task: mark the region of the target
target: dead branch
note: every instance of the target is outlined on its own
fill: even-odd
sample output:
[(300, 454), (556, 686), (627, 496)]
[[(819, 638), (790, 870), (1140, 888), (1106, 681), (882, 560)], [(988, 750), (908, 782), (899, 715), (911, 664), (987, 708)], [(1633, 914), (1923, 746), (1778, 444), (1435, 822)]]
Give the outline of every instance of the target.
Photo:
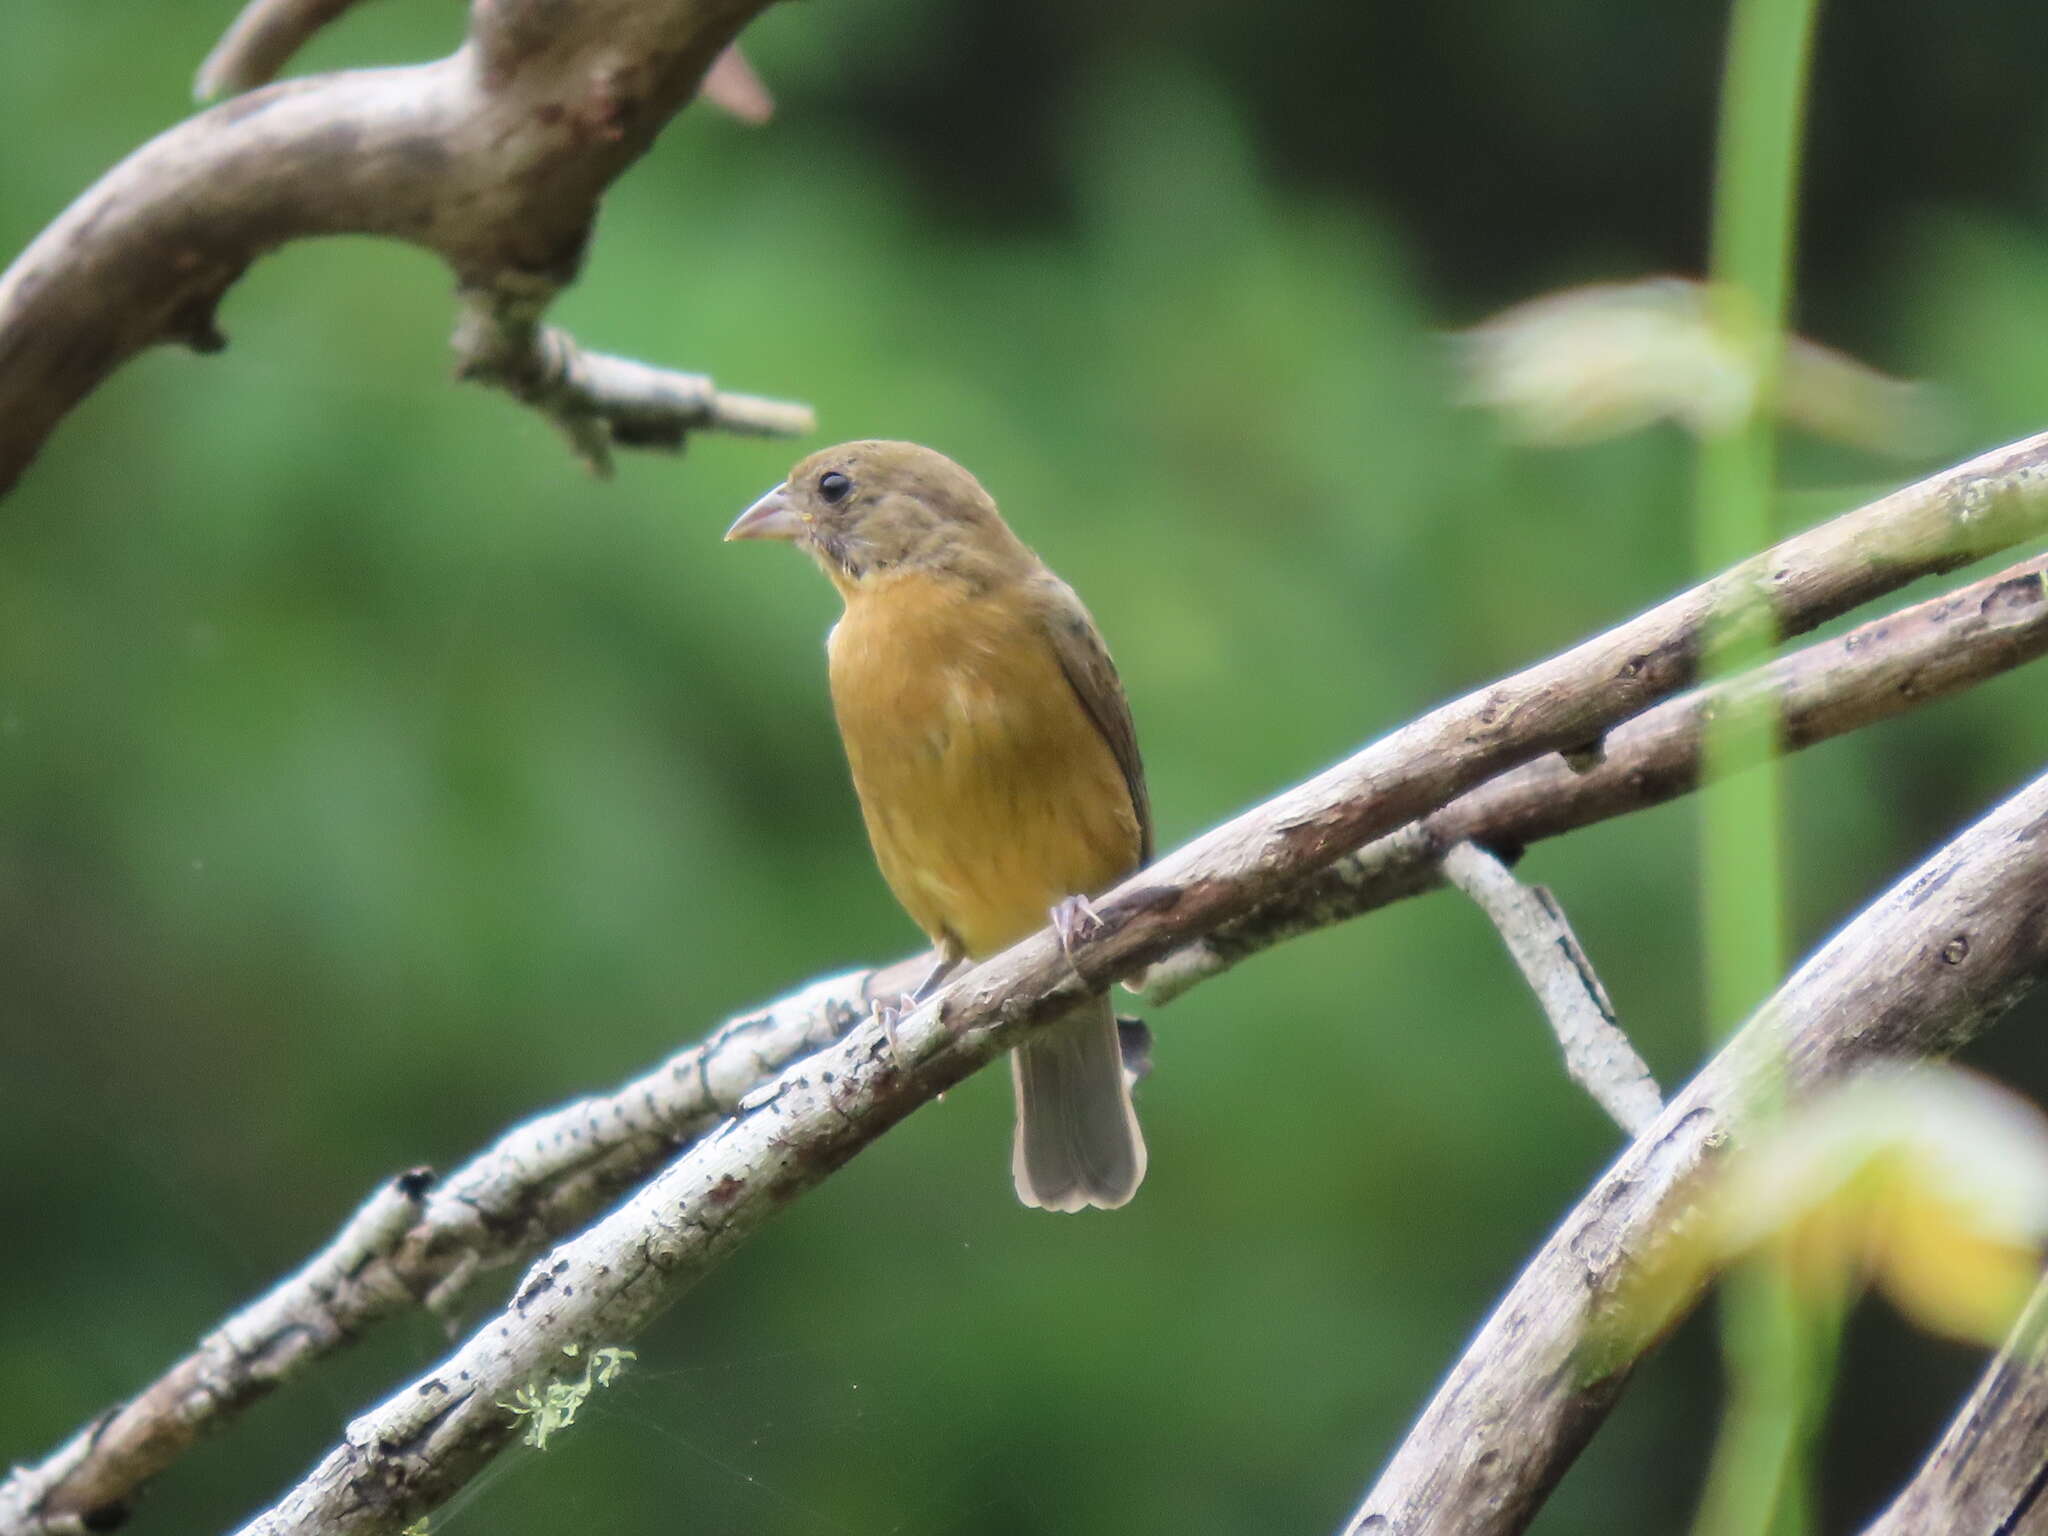
[(1567, 1071), (1631, 1137), (1646, 1128), (1662, 1109), (1662, 1099), (1652, 1075), (1619, 1024), (1605, 988), (1551, 893), (1545, 887), (1524, 885), (1492, 854), (1470, 841), (1455, 844), (1441, 860), (1445, 876), (1485, 913), (1533, 990), (1564, 1053)]
[(1147, 972), (1139, 991), (1155, 1007), (1273, 945), (1439, 886), (1444, 851), (1467, 839), (1511, 854), (1534, 842), (1674, 799), (1697, 789), (1702, 722), (1717, 711), (1771, 706), (1781, 711), (1783, 747), (1795, 751), (1911, 710), (2048, 652), (2048, 557), (2035, 557), (1976, 583), (1861, 626), (1838, 638), (1810, 646), (1744, 676), (1673, 699), (1608, 735), (1599, 763), (1579, 770), (1560, 758), (1539, 760), (1491, 781), (1417, 823), (1359, 849), (1246, 916), (1183, 948)]
[(1864, 1532), (1864, 1536), (1916, 1536), (1937, 1532), (1983, 1532), (1993, 1536), (2043, 1536), (2048, 1526), (2048, 1372), (2048, 1280), (2038, 1287), (2008, 1340), (1925, 1463), (1891, 1505)]
[[(342, 1442), (285, 1499), (246, 1528), (246, 1536), (389, 1531), (447, 1499), (508, 1443), (517, 1426), (500, 1403), (558, 1385), (573, 1356), (629, 1339), (778, 1209), (812, 1187), (911, 1112), (1096, 991), (1254, 906), (1363, 841), (1432, 811), (1475, 783), (1540, 754), (1590, 742), (1691, 678), (1703, 629), (1731, 591), (1761, 591), (1783, 630), (1798, 631), (1928, 569), (1950, 569), (1993, 541), (2018, 537), (2048, 510), (2039, 463), (2048, 439), (2035, 439), (1908, 490), (1822, 526), (1567, 653), (1437, 710), (1309, 781), (1183, 847), (1096, 901), (1100, 929), (1066, 945), (1048, 929), (997, 956), (893, 1024), (870, 1023), (787, 1069), (741, 1102), (736, 1113), (595, 1226), (536, 1263), (506, 1311), (433, 1371), (350, 1425)], [(1992, 944), (1973, 981), (2004, 951)]]
[(502, 286), (489, 291), (465, 290), (453, 341), (458, 377), (504, 390), (551, 421), (594, 475), (609, 476), (612, 446), (680, 451), (690, 431), (706, 428), (749, 435), (794, 436), (809, 432), (815, 423), (808, 407), (719, 391), (709, 376), (684, 374), (581, 348), (565, 331), (538, 322), (553, 289), (519, 298)]
[[(76, 1530), (97, 1511), (110, 1516), (203, 1433), (386, 1315), (423, 1303), (450, 1308), (478, 1275), (527, 1258), (645, 1177), (752, 1089), (862, 1016), (866, 998), (895, 994), (926, 961), (920, 955), (879, 972), (834, 978), (731, 1023), (705, 1043), (610, 1096), (572, 1104), (519, 1128), (430, 1192), (407, 1229), (330, 1291), (305, 1283), (318, 1260), (249, 1310), (292, 1322), (271, 1348), (267, 1331), (226, 1324), (135, 1398), (102, 1416), (46, 1459), (0, 1483), (0, 1536)], [(2010, 668), (2048, 649), (2048, 604), (2041, 591), (2047, 556), (1791, 656), (1744, 679), (1671, 702), (1610, 736), (1606, 764), (1583, 777), (1550, 760), (1532, 764), (1469, 793), (1435, 815), (1340, 861), (1341, 878), (1307, 882), (1312, 898), (1268, 904), (1230, 928), (1189, 942), (1149, 973), (1156, 1001), (1171, 997), (1258, 947), (1435, 886), (1441, 850), (1467, 836), (1494, 847), (1514, 845), (1671, 798), (1693, 787), (1700, 717), (1734, 697), (1784, 697), (1789, 746), (1802, 746), (1886, 717)], [(1958, 470), (1901, 495), (1912, 516), (1953, 490)], [(2041, 440), (2007, 449), (2023, 485)], [(2009, 536), (2022, 537), (2032, 521), (2016, 515)], [(359, 1252), (346, 1234), (329, 1251)]]
[[(809, 430), (806, 409), (716, 396), (697, 377), (564, 353), (538, 317), (577, 273), (603, 191), (645, 151), (763, 0), (475, 0), (467, 40), (453, 56), (427, 64), (324, 75), (267, 86), (188, 119), (137, 150), (64, 211), (0, 278), (0, 491), (10, 488), (64, 416), (127, 360), (151, 345), (176, 342), (206, 353), (225, 344), (214, 317), (224, 294), (254, 261), (291, 240), (350, 232), (395, 238), (437, 253), (489, 313), (515, 317), (473, 373), (580, 425), (581, 436), (623, 446), (675, 446), (690, 429), (748, 422), (750, 430)], [(313, 30), (345, 8), (340, 0), (254, 0), (209, 62), (206, 78), (228, 84), (274, 70)], [(537, 391), (522, 387), (533, 379), (569, 381)]]
[(1347, 1536), (1497, 1536), (1522, 1530), (1621, 1393), (1627, 1364), (1595, 1380), (1579, 1352), (1621, 1273), (1670, 1220), (1687, 1178), (1743, 1126), (1759, 1093), (1782, 1089), (1797, 1095), (1876, 1060), (1946, 1054), (2015, 1003), (2048, 962), (2048, 775), (2043, 775), (1951, 842), (1861, 914), (1800, 968), (1593, 1187), (1534, 1258), (1468, 1347), (1347, 1527)]
[(250, 0), (198, 69), (194, 84), (194, 98), (203, 101), (256, 88), (269, 82), (314, 34), (354, 7), (360, 0)]

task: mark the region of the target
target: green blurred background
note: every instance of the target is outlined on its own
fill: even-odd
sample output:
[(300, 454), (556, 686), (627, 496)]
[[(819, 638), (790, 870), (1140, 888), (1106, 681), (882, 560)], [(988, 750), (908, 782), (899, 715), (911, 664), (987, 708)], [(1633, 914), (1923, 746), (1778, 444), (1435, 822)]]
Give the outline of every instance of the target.
[[(69, 420), (6, 507), (0, 590), (0, 1231), (0, 1460), (27, 1459), (143, 1380), (327, 1235), (376, 1180), (409, 1164), (453, 1165), (519, 1116), (633, 1073), (745, 1005), (913, 943), (871, 865), (829, 718), (820, 643), (836, 599), (788, 552), (718, 544), (726, 521), (809, 446), (859, 435), (911, 436), (961, 457), (1100, 616), (1136, 704), (1163, 846), (1172, 846), (1446, 697), (1615, 622), (1688, 579), (1689, 443), (1669, 428), (1572, 453), (1519, 449), (1452, 404), (1440, 332), (1561, 284), (1699, 266), (1722, 7), (1469, 0), (1431, 7), (818, 0), (769, 12), (747, 39), (783, 110), (763, 131), (693, 108), (610, 199), (587, 275), (559, 313), (586, 341), (816, 403), (823, 432), (806, 446), (714, 439), (591, 482), (539, 420), (448, 379), (449, 279), (423, 254), (360, 240), (294, 248), (258, 266), (225, 305), (226, 355), (144, 357)], [(1113, 1219), (1050, 1220), (1011, 1202), (1001, 1073), (951, 1093), (791, 1211), (638, 1342), (639, 1362), (545, 1457), (517, 1451), (433, 1528), (454, 1533), (1324, 1531), (1342, 1518), (1517, 1264), (1618, 1147), (1616, 1133), (1563, 1075), (1533, 1004), (1478, 915), (1439, 895), (1267, 956), (1156, 1015), (1159, 1069), (1142, 1096), (1154, 1167), (1142, 1199)], [(2013, 0), (1839, 8), (1821, 32), (1800, 316), (1808, 332), (1951, 392), (1954, 455), (2048, 425), (2048, 107), (2037, 89), (2048, 11)], [(2037, 679), (2022, 675), (1799, 759), (1791, 771), (1793, 901), (1801, 950), (2048, 756)], [(15, 251), (103, 168), (186, 110), (185, 85), (229, 5), (12, 0), (0, 63), (0, 246)], [(1691, 807), (1679, 805), (1536, 849), (1525, 868), (1560, 892), (1640, 1046), (1668, 1085), (1701, 1059)], [(444, 1347), (414, 1318), (267, 1402), (155, 1488), (135, 1529), (198, 1533), (232, 1524), (301, 1471), (356, 1410)], [(1712, 1331), (1695, 1322), (1652, 1363), (1536, 1527), (1545, 1533), (1666, 1530), (1685, 1520), (1718, 1408)], [(1873, 1305), (1853, 1327), (1826, 1459), (1827, 1528), (1853, 1529), (1909, 1467), (1978, 1366), (1971, 1352), (1914, 1338)], [(373, 5), (316, 44), (304, 68), (427, 57), (455, 42), (458, 6)], [(1927, 467), (1792, 446), (1785, 521), (1802, 524)], [(2039, 1008), (2017, 1014), (1974, 1059), (2048, 1097)]]

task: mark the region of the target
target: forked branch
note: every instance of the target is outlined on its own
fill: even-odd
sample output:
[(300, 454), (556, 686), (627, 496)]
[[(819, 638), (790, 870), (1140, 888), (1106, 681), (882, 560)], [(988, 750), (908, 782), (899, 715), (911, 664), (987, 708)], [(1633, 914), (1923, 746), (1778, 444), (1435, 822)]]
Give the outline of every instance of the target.
[(1946, 1054), (1998, 1018), (2048, 966), (2048, 777), (2044, 775), (1955, 839), (1858, 917), (1801, 967), (1594, 1186), (1536, 1255), (1475, 1337), (1347, 1527), (1347, 1536), (1501, 1536), (1522, 1530), (1626, 1385), (1627, 1364), (1594, 1377), (1581, 1353), (1599, 1312), (1626, 1268), (1677, 1215), (1687, 1179), (1775, 1092), (1803, 1093), (1875, 1060)]
[[(453, 56), (427, 64), (316, 76), (258, 88), (177, 125), (133, 153), (63, 212), (0, 278), (0, 492), (11, 486), (67, 413), (138, 351), (167, 342), (213, 352), (225, 344), (215, 316), (225, 292), (253, 262), (291, 240), (352, 232), (394, 238), (439, 254), (466, 294), (488, 296), (487, 310), (529, 322), (499, 327), (492, 347), (465, 359), (474, 375), (503, 385), (568, 428), (588, 461), (601, 465), (609, 445), (675, 447), (689, 430), (707, 426), (790, 432), (810, 429), (806, 409), (719, 395), (698, 377), (567, 352), (538, 322), (551, 299), (576, 277), (603, 193), (646, 149), (765, 0), (476, 0), (466, 42)], [(273, 70), (310, 31), (345, 8), (339, 0), (254, 0), (209, 63), (206, 80), (227, 86)]]

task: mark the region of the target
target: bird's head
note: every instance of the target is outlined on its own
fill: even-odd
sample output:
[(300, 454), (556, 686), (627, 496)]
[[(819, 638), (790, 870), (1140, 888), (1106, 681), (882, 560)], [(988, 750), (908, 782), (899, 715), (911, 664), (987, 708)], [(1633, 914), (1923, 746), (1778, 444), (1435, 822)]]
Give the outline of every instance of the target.
[(1030, 565), (1034, 558), (1003, 523), (992, 499), (971, 474), (945, 455), (912, 443), (870, 439), (821, 450), (798, 463), (784, 481), (754, 503), (727, 531), (725, 539), (777, 539), (792, 542), (811, 553), (835, 584), (849, 597), (873, 578), (914, 570), (950, 576), (981, 588)]

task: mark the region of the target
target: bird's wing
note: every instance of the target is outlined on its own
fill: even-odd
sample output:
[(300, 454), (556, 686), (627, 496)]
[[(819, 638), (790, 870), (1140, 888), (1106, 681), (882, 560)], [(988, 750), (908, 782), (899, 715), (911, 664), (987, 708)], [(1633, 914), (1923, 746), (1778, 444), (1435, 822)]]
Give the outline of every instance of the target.
[(1107, 648), (1088, 611), (1072, 588), (1047, 571), (1042, 577), (1041, 611), (1045, 632), (1063, 672), (1077, 698), (1111, 750), (1121, 770), (1139, 826), (1141, 841), (1141, 863), (1149, 863), (1153, 855), (1153, 830), (1143, 770), (1133, 720), (1121, 681)]

